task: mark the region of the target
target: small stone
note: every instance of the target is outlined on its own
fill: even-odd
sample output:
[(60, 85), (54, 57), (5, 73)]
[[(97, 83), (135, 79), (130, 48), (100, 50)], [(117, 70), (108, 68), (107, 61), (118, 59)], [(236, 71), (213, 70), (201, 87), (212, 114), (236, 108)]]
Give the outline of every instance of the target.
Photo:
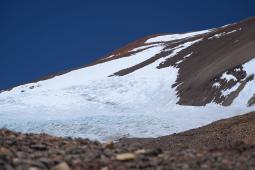
[(14, 165), (28, 164), (31, 164), (31, 161), (29, 160), (23, 159), (15, 158), (12, 160)]
[(158, 155), (159, 158), (165, 158), (166, 156), (166, 155), (161, 153), (161, 154)]
[(184, 170), (189, 169), (190, 169), (189, 165), (187, 164), (183, 164), (182, 167), (182, 169), (186, 169)]
[(35, 161), (31, 161), (30, 165), (33, 167), (37, 167), (39, 169), (46, 169), (47, 167), (48, 166), (42, 163), (43, 162)]
[(202, 164), (201, 167), (203, 169), (208, 169), (210, 167), (206, 164)]
[[(6, 162), (0, 160), (0, 168), (1, 170), (3, 169), (8, 170), (14, 170), (14, 169), (11, 165)], [(1, 169), (1, 168), (2, 168), (2, 169)]]
[(145, 149), (142, 149), (135, 151), (135, 154), (146, 154), (147, 151)]
[(204, 157), (203, 153), (198, 153), (195, 155), (199, 158), (200, 158)]
[(36, 167), (30, 167), (29, 170), (40, 170)]
[(7, 155), (11, 154), (11, 151), (9, 149), (2, 147), (0, 149), (0, 155)]
[(255, 152), (253, 152), (251, 156), (254, 158), (255, 158)]
[(122, 161), (134, 160), (135, 158), (135, 154), (129, 153), (124, 153), (122, 154), (117, 154), (116, 157), (117, 160)]
[(61, 162), (63, 163), (60, 163), (52, 168), (52, 170), (71, 170), (67, 163), (65, 162)]
[(101, 168), (101, 170), (109, 170), (109, 168), (108, 167), (105, 167)]
[(38, 161), (43, 164), (47, 166), (50, 164), (50, 159), (46, 158), (40, 158)]
[(226, 165), (230, 164), (230, 161), (225, 159), (221, 162)]
[(105, 148), (112, 149), (114, 148), (114, 144), (113, 141), (110, 141), (103, 144), (104, 149)]
[(149, 156), (156, 156), (162, 153), (162, 150), (159, 148), (155, 148), (157, 149), (153, 149), (147, 150), (145, 154)]
[(47, 150), (47, 146), (42, 144), (33, 144), (35, 145), (31, 145), (30, 148), (37, 150), (38, 150), (42, 151)]

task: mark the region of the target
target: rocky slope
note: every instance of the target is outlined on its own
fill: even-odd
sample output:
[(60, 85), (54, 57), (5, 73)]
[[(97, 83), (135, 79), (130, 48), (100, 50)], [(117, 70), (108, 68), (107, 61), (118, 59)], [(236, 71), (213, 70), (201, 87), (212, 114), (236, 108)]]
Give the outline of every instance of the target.
[[(129, 56), (151, 47), (156, 46), (160, 43), (164, 44), (164, 49), (158, 54), (151, 58), (131, 67), (123, 69), (113, 73), (113, 75), (124, 76), (140, 69), (152, 63), (161, 58), (165, 59), (156, 67), (159, 69), (170, 67), (175, 67), (179, 68), (178, 72), (179, 74), (173, 87), (177, 87), (177, 94), (179, 98), (178, 104), (185, 105), (204, 105), (213, 102), (227, 106), (232, 104), (234, 100), (243, 89), (246, 83), (255, 79), (253, 74), (249, 75), (243, 67), (244, 64), (255, 58), (255, 18), (250, 18), (237, 23), (227, 25), (217, 29), (212, 29), (206, 31), (182, 34), (166, 35), (158, 35), (147, 37), (130, 44), (123, 48), (111, 54), (111, 58), (104, 58), (94, 63), (96, 64), (113, 60)], [(225, 96), (222, 92), (234, 87), (236, 84), (240, 87)], [(144, 47), (134, 51), (133, 49), (140, 46), (140, 47)], [(245, 103), (248, 105), (252, 105), (247, 102)], [(226, 75), (230, 78), (225, 77)]]
[(6, 170), (18, 169), (23, 170), (51, 169), (60, 170), (67, 170), (72, 169), (76, 170), (85, 169), (106, 170), (119, 169), (155, 169), (159, 170), (168, 169), (222, 169), (251, 170), (255, 169), (255, 112), (244, 115), (220, 121), (211, 124), (207, 126), (181, 133), (154, 139), (123, 139), (116, 143), (104, 143), (94, 142), (84, 139), (59, 138), (50, 136), (45, 134), (40, 135), (16, 133), (5, 129), (0, 129), (0, 170)]

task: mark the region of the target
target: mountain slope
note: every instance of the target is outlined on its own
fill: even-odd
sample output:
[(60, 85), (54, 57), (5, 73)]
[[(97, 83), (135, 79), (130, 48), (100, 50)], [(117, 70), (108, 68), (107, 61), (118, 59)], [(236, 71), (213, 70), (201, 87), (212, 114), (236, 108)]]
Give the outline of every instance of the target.
[(0, 93), (0, 126), (22, 131), (37, 132), (47, 132), (55, 135), (88, 137), (103, 140), (119, 138), (123, 136), (138, 137), (153, 137), (182, 131), (201, 126), (216, 120), (240, 114), (254, 109), (255, 82), (254, 78), (255, 70), (255, 17), (216, 29), (180, 34), (158, 35), (146, 37), (128, 45), (97, 61), (86, 67), (57, 75), (53, 75), (39, 81), (19, 86), (7, 91)]
[(145, 148), (160, 148), (163, 150), (167, 150), (177, 152), (185, 148), (189, 148), (196, 149), (205, 147), (210, 148), (231, 148), (232, 146), (242, 144), (255, 145), (255, 130), (254, 132), (255, 124), (254, 125), (255, 117), (255, 111), (247, 114), (217, 121), (205, 126), (196, 129), (192, 129), (178, 134), (169, 135), (157, 138), (152, 138), (144, 139), (146, 138), (128, 139), (124, 138), (119, 141), (120, 144), (124, 146), (129, 145), (134, 143), (139, 144)]

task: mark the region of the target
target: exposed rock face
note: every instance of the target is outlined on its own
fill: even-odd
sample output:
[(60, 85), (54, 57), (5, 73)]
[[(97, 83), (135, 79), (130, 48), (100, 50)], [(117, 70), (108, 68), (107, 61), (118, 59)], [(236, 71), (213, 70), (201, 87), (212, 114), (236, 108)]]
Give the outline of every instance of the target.
[[(174, 64), (187, 55), (190, 54), (190, 56), (176, 67), (180, 68), (178, 77), (176, 83), (173, 87), (177, 87), (177, 93), (180, 98), (178, 103), (184, 105), (204, 105), (213, 102), (225, 105), (230, 105), (237, 95), (233, 95), (229, 97), (222, 96), (221, 91), (223, 90), (230, 89), (248, 76), (244, 70), (242, 70), (242, 65), (255, 57), (255, 19), (247, 20), (246, 21), (213, 31), (205, 36), (203, 35), (203, 40), (184, 50), (174, 57), (173, 57), (158, 66), (162, 68), (176, 65)], [(226, 72), (237, 80), (226, 81), (219, 78)], [(214, 34), (218, 35), (230, 32), (237, 29), (237, 31), (218, 38)], [(250, 79), (248, 78), (239, 86), (244, 86)], [(217, 81), (220, 85), (219, 88), (212, 87)]]
[[(238, 23), (216, 29), (208, 33), (203, 34), (178, 40), (163, 42), (158, 42), (146, 44), (146, 40), (142, 43), (143, 40), (149, 39), (147, 37), (127, 46), (127, 47), (131, 47), (161, 43), (165, 44), (165, 47), (163, 51), (153, 57), (143, 62), (128, 68), (122, 69), (112, 75), (118, 76), (124, 76), (142, 68), (162, 58), (167, 58), (159, 64), (157, 68), (160, 69), (172, 66), (179, 68), (179, 74), (175, 84), (171, 87), (177, 87), (177, 94), (180, 98), (178, 104), (185, 105), (196, 105), (201, 106), (213, 102), (227, 106), (231, 104), (248, 82), (253, 80), (254, 75), (247, 75), (245, 70), (241, 69), (243, 64), (255, 58), (255, 18), (251, 18)], [(184, 49), (172, 57), (168, 57), (176, 47), (191, 41), (198, 41), (193, 45)], [(123, 55), (124, 56), (132, 55), (134, 53), (127, 53), (132, 48), (123, 48), (112, 54), (118, 58)], [(230, 89), (238, 83), (242, 83), (237, 90), (228, 96), (223, 96), (220, 91)], [(232, 75), (234, 79), (230, 81), (223, 80), (219, 78), (225, 73)], [(216, 88), (212, 85), (218, 82), (220, 83), (220, 87)], [(112, 58), (104, 60), (107, 61), (117, 59), (113, 56)], [(99, 60), (100, 63), (105, 61), (103, 60)]]
[(248, 105), (249, 107), (255, 105), (255, 93), (252, 98), (248, 101)]

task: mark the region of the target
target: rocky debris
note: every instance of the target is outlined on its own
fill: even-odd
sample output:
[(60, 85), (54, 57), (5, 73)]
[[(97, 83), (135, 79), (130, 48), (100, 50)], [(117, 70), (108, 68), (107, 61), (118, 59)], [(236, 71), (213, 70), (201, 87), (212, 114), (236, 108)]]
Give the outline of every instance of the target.
[(23, 134), (14, 132), (4, 129), (0, 129), (0, 170), (12, 170), (16, 169), (21, 170), (86, 170), (109, 170), (146, 169), (150, 170), (155, 169), (159, 170), (170, 169), (192, 169), (196, 170), (203, 169), (224, 169), (251, 170), (255, 169), (255, 112), (244, 115), (216, 122), (204, 127), (192, 130), (182, 133), (154, 139), (123, 139), (116, 143), (108, 142), (102, 144), (98, 142), (85, 139), (60, 138), (51, 136), (44, 134)]

